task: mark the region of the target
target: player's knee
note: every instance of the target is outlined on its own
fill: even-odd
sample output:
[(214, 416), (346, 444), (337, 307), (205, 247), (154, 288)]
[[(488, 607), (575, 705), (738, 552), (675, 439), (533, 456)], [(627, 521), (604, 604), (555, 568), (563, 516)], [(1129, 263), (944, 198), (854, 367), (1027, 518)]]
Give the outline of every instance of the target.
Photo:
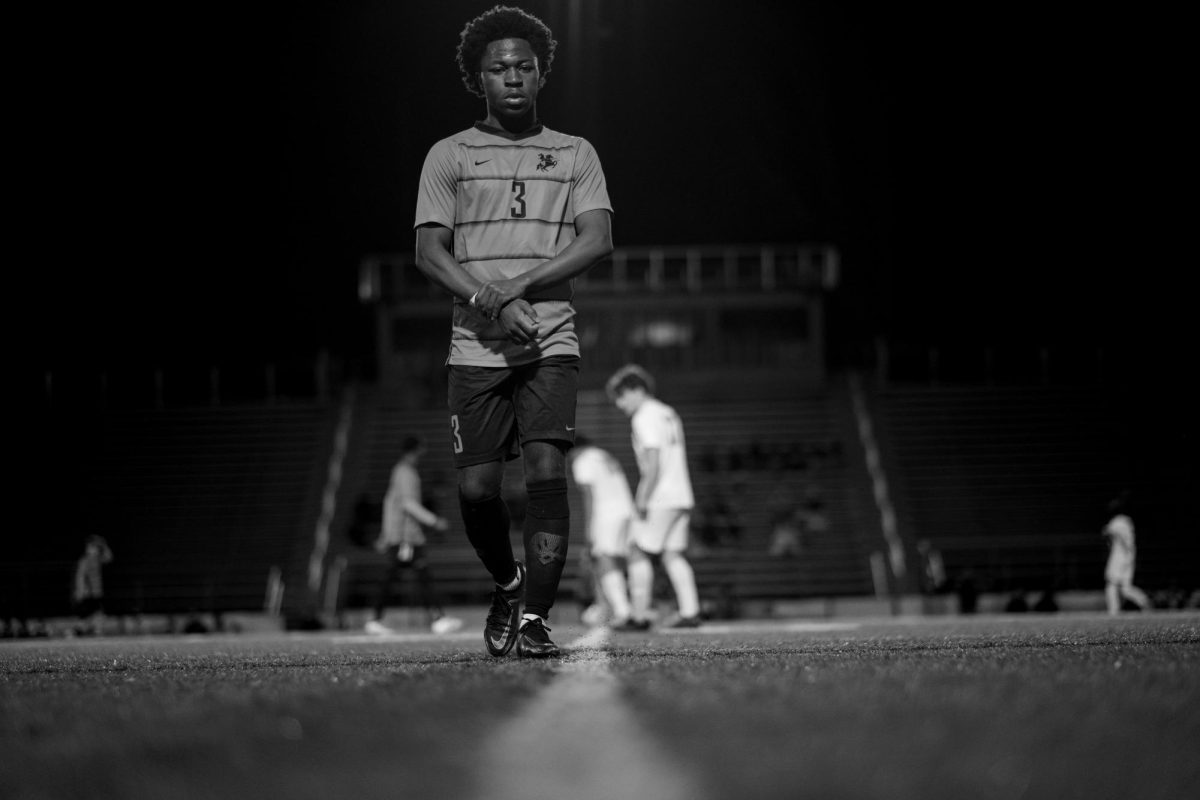
[(595, 567), (597, 574), (602, 576), (610, 572), (619, 571), (621, 566), (616, 556), (607, 554), (595, 555)]
[(530, 441), (522, 448), (526, 486), (557, 480), (565, 481), (565, 443), (553, 441)]
[(483, 475), (464, 474), (460, 476), (459, 487), (460, 498), (466, 503), (475, 504), (491, 500), (499, 496), (501, 487), (498, 483)]
[(677, 563), (686, 563), (686, 560), (681, 551), (669, 550), (664, 550), (659, 556), (664, 567)]

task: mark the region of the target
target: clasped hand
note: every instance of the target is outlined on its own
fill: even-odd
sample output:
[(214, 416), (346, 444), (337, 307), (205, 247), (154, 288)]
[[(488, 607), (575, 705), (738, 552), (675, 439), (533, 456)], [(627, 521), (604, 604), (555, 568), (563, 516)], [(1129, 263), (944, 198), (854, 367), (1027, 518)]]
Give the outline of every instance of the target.
[(502, 308), (523, 296), (525, 287), (525, 283), (519, 279), (503, 279), (485, 282), (474, 295), (474, 305), (483, 315), (490, 319), (497, 319)]
[(511, 340), (520, 344), (532, 344), (538, 337), (538, 322), (537, 313), (528, 302), (523, 299), (517, 299), (510, 302), (501, 309), (497, 319), (506, 336)]

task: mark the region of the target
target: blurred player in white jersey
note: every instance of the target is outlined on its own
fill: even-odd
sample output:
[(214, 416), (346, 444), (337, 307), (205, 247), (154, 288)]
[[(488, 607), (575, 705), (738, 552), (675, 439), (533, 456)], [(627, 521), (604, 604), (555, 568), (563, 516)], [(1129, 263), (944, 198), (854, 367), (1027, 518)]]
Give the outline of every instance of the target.
[(1128, 599), (1144, 610), (1150, 609), (1152, 605), (1146, 594), (1132, 583), (1136, 559), (1136, 547), (1133, 521), (1128, 513), (1128, 498), (1123, 494), (1109, 504), (1110, 517), (1102, 532), (1109, 544), (1109, 555), (1105, 570), (1107, 611), (1114, 615), (1120, 612), (1122, 599)]
[[(630, 629), (631, 608), (625, 574), (625, 567), (629, 549), (630, 528), (635, 512), (633, 499), (624, 469), (612, 454), (590, 442), (586, 436), (576, 433), (574, 446), (569, 454), (572, 476), (582, 496), (591, 570), (598, 588), (598, 593), (607, 608), (608, 623), (617, 630)], [(584, 621), (597, 622), (596, 614), (592, 611)]]
[(642, 367), (630, 364), (618, 369), (607, 382), (605, 390), (617, 407), (631, 419), (632, 440), (640, 475), (635, 497), (636, 519), (633, 528), (633, 542), (629, 557), (629, 578), (633, 624), (648, 627), (654, 575), (652, 557), (660, 559), (676, 597), (679, 616), (667, 627), (697, 627), (700, 623), (699, 597), (693, 570), (684, 553), (688, 545), (689, 522), (694, 503), (682, 423), (675, 410), (654, 397), (654, 379)]

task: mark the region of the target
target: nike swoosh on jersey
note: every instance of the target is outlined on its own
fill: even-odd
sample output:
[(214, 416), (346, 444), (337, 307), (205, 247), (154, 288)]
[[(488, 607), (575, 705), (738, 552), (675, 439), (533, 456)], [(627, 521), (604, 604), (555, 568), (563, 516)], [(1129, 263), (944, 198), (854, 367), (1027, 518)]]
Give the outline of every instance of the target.
[(473, 163), (478, 166), (479, 165), (487, 163), (491, 161), (493, 159), (484, 159), (486, 160), (478, 161), (478, 160)]

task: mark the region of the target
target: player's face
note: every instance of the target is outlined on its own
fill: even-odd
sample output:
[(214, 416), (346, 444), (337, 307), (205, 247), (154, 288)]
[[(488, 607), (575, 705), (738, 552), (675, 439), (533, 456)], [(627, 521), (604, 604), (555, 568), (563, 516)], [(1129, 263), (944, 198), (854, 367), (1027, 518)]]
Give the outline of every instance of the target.
[(618, 409), (619, 409), (628, 416), (632, 416), (637, 409), (641, 404), (645, 396), (644, 390), (636, 389), (625, 389), (616, 396), (614, 402)]
[(501, 125), (518, 122), (532, 124), (536, 117), (536, 99), (541, 82), (541, 76), (537, 58), (527, 40), (508, 38), (489, 43), (481, 61), (480, 78), (486, 99), (491, 123)]

